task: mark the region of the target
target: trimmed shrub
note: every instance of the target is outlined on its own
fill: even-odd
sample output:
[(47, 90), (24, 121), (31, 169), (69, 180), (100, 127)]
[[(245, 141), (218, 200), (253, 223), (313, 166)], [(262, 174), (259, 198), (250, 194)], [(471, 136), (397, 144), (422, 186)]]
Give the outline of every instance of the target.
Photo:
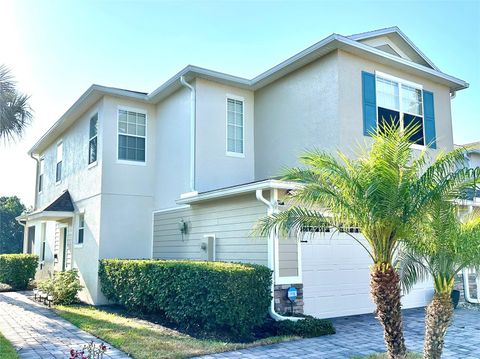
[(306, 316), (304, 320), (292, 321), (288, 320), (280, 321), (276, 323), (278, 335), (293, 335), (303, 337), (315, 337), (332, 334), (335, 334), (335, 329), (331, 321), (327, 320), (319, 319), (312, 317)]
[(38, 263), (38, 256), (29, 254), (2, 254), (0, 257), (0, 282), (10, 285), (13, 289), (20, 290), (26, 289), (30, 280), (34, 279)]
[(163, 260), (113, 260), (100, 260), (99, 274), (102, 291), (108, 299), (122, 305), (131, 310), (147, 313), (160, 313), (173, 322), (191, 329), (232, 335), (243, 338), (248, 337), (253, 329), (264, 321), (267, 314), (271, 298), (271, 272), (268, 268), (258, 265), (218, 262)]
[(46, 294), (53, 296), (53, 301), (55, 304), (68, 305), (78, 302), (77, 293), (83, 288), (80, 283), (77, 269), (60, 272), (55, 273), (53, 278), (41, 281), (38, 284), (38, 288)]

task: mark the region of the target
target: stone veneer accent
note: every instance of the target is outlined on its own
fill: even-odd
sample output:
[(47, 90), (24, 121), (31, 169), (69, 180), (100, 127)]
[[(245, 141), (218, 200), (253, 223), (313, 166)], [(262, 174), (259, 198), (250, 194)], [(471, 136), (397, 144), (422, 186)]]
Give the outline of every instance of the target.
[(292, 308), (291, 303), (287, 297), (287, 289), (294, 286), (297, 290), (297, 298), (293, 305), (293, 312), (297, 314), (303, 314), (303, 304), (304, 306), (303, 297), (303, 284), (284, 284), (282, 285), (275, 285), (274, 289), (275, 307), (275, 312), (282, 314), (291, 314)]
[[(459, 274), (456, 276), (454, 288), (455, 289), (460, 291), (460, 302), (465, 302), (465, 299), (463, 287), (463, 274)], [(475, 274), (470, 274), (469, 280), (470, 286), (470, 295), (474, 298), (476, 297), (477, 289), (475, 278)]]

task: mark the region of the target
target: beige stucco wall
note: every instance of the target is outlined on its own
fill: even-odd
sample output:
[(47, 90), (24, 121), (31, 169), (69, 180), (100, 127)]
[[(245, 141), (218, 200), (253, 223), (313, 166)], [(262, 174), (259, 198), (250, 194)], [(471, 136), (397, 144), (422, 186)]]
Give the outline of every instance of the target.
[(156, 129), (155, 127), (156, 145), (155, 150), (156, 158), (154, 184), (154, 206), (155, 210), (174, 207), (176, 204), (175, 200), (179, 198), (181, 193), (190, 192), (190, 90), (183, 88), (170, 96), (157, 105), (156, 110)]
[(435, 127), (436, 125), (437, 145), (437, 149), (453, 150), (452, 120), (449, 88), (412, 74), (402, 71), (352, 55), (343, 51), (339, 51), (338, 55), (339, 107), (339, 145), (342, 151), (353, 154), (352, 145), (363, 144), (365, 137), (363, 133), (362, 86), (361, 72), (366, 71), (372, 73), (378, 71), (423, 85), (423, 88), (434, 93)]
[[(253, 181), (254, 177), (254, 97), (252, 91), (237, 88), (202, 79), (196, 79), (195, 84), (197, 98), (196, 103), (196, 185), (196, 190), (200, 192)], [(242, 98), (244, 102), (244, 117), (245, 157), (233, 157), (226, 154), (226, 133), (227, 119), (226, 102), (228, 94)]]
[(279, 175), (284, 167), (298, 165), (298, 156), (306, 150), (316, 147), (328, 150), (334, 150), (339, 146), (338, 101), (338, 56), (336, 52), (332, 53), (290, 74), (255, 92), (255, 176), (257, 180)]

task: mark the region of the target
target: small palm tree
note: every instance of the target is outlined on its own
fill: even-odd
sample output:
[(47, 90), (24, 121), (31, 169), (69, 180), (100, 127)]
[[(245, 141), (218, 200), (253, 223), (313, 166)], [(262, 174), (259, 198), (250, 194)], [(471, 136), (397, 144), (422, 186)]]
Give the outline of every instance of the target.
[(400, 277), (397, 270), (392, 263), (400, 241), (411, 234), (411, 228), (431, 201), (439, 196), (445, 196), (471, 176), (471, 171), (465, 168), (459, 169), (464, 160), (464, 149), (457, 149), (451, 152), (440, 154), (430, 166), (426, 149), (419, 154), (412, 149), (410, 138), (418, 131), (418, 127), (411, 127), (401, 130), (395, 126), (386, 126), (372, 135), (373, 144), (363, 148), (357, 159), (352, 160), (340, 152), (335, 155), (315, 150), (308, 152), (300, 157), (301, 163), (306, 167), (287, 170), (285, 179), (302, 183), (302, 187), (291, 194), (291, 207), (285, 211), (268, 216), (257, 223), (256, 231), (263, 235), (267, 235), (273, 231), (282, 235), (300, 235), (302, 229), (316, 226), (321, 227), (327, 222), (338, 229), (345, 225), (357, 226), (367, 241), (367, 246), (358, 241), (369, 254), (373, 263), (371, 267), (371, 294), (376, 307), (376, 314), (384, 329), (384, 337), (389, 358), (404, 358), (406, 353), (402, 326)]
[(9, 70), (4, 65), (0, 65), (0, 139), (7, 140), (11, 140), (17, 136), (21, 136), (25, 128), (30, 122), (32, 118), (32, 114), (30, 106), (28, 104), (29, 96), (21, 93), (15, 88), (15, 84)]
[(399, 259), (401, 266), (401, 274), (402, 284), (407, 291), (418, 281), (433, 278), (434, 286), (434, 294), (433, 299), (426, 309), (424, 359), (437, 359), (441, 358), (444, 342), (444, 338), (453, 316), (453, 307), (451, 296), (456, 275), (465, 268), (480, 266), (480, 215), (472, 214), (463, 219), (459, 219), (456, 207), (450, 202), (439, 201), (430, 208), (425, 217), (425, 221), (421, 223), (411, 240), (407, 242), (406, 249), (402, 250)]

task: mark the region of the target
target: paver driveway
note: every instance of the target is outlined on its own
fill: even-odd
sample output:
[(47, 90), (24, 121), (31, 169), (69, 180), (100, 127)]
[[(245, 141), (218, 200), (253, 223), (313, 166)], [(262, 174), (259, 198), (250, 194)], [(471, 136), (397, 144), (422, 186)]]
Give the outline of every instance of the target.
[[(290, 358), (310, 358), (339, 359), (385, 351), (383, 341), (383, 335), (380, 325), (373, 315), (362, 315), (350, 317), (338, 318), (332, 320), (338, 333), (333, 335), (247, 349), (206, 356), (201, 358)], [(446, 345), (443, 358), (454, 359), (480, 359), (480, 311), (469, 310), (460, 308), (455, 311), (455, 319), (447, 334)], [(424, 308), (404, 310), (405, 331), (408, 350), (416, 352), (422, 352), (424, 325)]]
[[(100, 340), (89, 334), (82, 331), (67, 321), (61, 318), (51, 310), (41, 305), (30, 300), (24, 295), (20, 293), (8, 292), (10, 293), (0, 293), (0, 331), (17, 349), (20, 357), (26, 359), (42, 359), (49, 358), (68, 359), (70, 348), (80, 349), (83, 345), (93, 341), (99, 344)], [(126, 354), (114, 348), (110, 348), (104, 357), (119, 359), (129, 358)]]

